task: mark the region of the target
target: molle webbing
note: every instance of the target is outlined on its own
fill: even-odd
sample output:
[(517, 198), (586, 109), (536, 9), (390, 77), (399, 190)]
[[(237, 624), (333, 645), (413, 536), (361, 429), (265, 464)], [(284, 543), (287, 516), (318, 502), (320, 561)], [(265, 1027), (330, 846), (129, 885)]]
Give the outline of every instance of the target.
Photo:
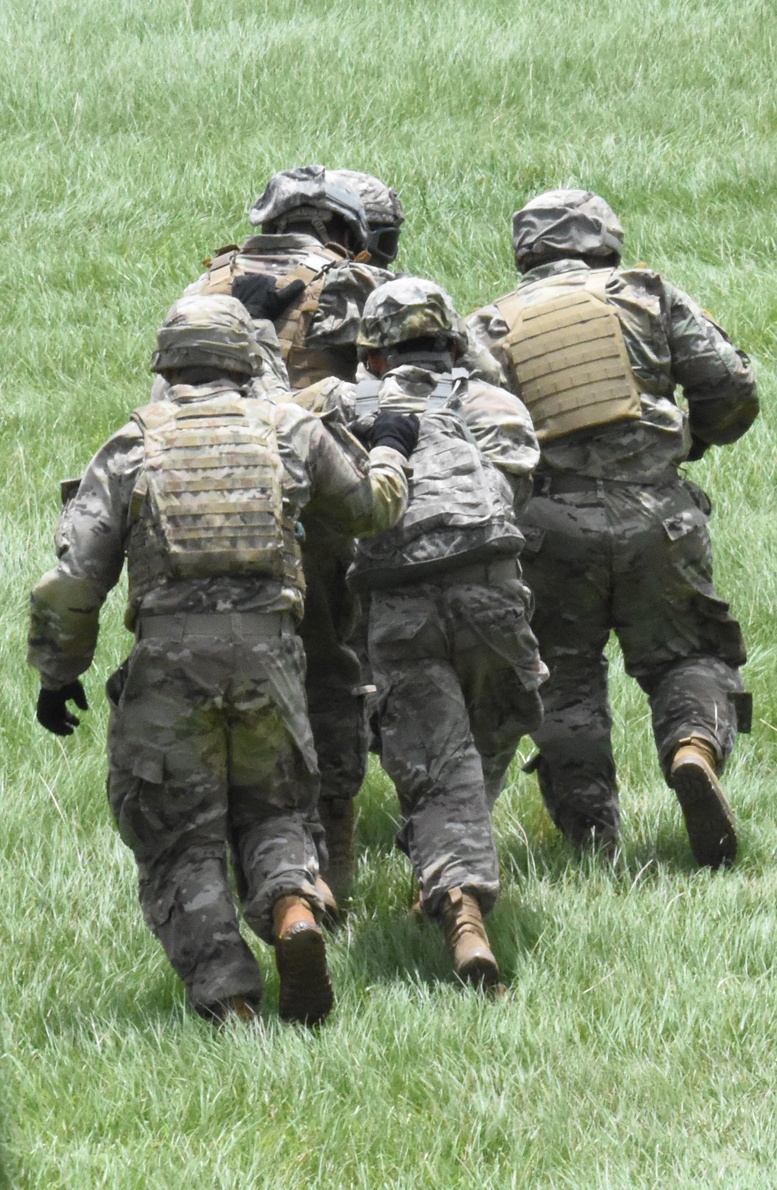
[[(435, 386), (428, 395), (426, 401), (426, 412), (434, 412), (443, 409), (461, 416), (457, 403), (466, 396), (468, 387), (468, 372), (461, 367), (448, 374), (438, 376)], [(357, 417), (362, 417), (379, 412), (382, 380), (374, 377), (366, 377), (357, 384), (354, 391), (354, 398)]]
[(511, 329), (503, 342), (513, 364), (522, 398), (530, 411), (539, 441), (546, 442), (580, 430), (641, 417), (640, 393), (631, 368), (617, 314), (605, 302), (604, 291), (611, 269), (590, 273), (585, 285), (565, 283), (564, 274), (544, 279), (496, 302)]
[[(283, 358), (289, 367), (292, 387), (301, 387), (327, 375), (340, 373), (344, 368), (332, 370), (329, 365), (340, 362), (335, 358), (312, 362), (308, 369), (304, 344), (313, 319), (319, 307), (321, 295), (329, 269), (344, 262), (348, 257), (332, 248), (322, 246), (320, 250), (309, 252), (300, 259), (300, 254), (282, 252), (252, 255), (249, 251), (229, 250), (216, 257), (211, 263), (204, 293), (231, 293), (232, 283), (239, 276), (250, 274), (274, 275), (278, 280), (280, 290), (295, 280), (302, 280), (306, 287), (300, 299), (285, 310), (275, 325)], [(343, 379), (350, 379), (353, 371), (353, 364), (347, 374)]]
[(279, 459), (271, 405), (230, 392), (184, 403), (166, 401), (147, 406), (133, 415), (144, 431), (145, 462), (132, 499), (129, 551), (130, 607), (135, 607), (144, 594), (167, 581), (255, 574), (297, 582), (292, 527), (284, 533), (282, 494), (283, 467)]

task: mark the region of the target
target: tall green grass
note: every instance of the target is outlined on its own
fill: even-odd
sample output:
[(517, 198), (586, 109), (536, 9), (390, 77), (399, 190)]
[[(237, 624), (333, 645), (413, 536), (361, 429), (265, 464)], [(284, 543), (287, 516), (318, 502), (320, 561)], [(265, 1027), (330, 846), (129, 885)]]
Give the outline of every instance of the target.
[[(773, 1187), (777, 1153), (774, 1076), (777, 807), (775, 640), (775, 355), (777, 351), (775, 8), (762, 0), (646, 0), (638, 6), (617, 2), (439, 0), (434, 6), (391, 0), (367, 7), (340, 0), (113, 0), (0, 0), (0, 93), (2, 97), (0, 421), (4, 470), (0, 634), (0, 785), (0, 938), (0, 1155), (10, 1187), (495, 1187)], [(491, 921), (494, 944), (510, 984), (504, 1003), (486, 1004), (453, 984), (438, 933), (405, 918), (411, 890), (405, 861), (392, 850), (394, 794), (376, 768), (361, 798), (356, 911), (330, 948), (339, 1006), (319, 1035), (302, 1034), (277, 1023), (277, 982), (266, 950), (267, 996), (261, 1027), (216, 1034), (185, 1010), (181, 991), (135, 906), (133, 863), (113, 832), (104, 798), (105, 707), (99, 684), (128, 648), (118, 592), (106, 610), (96, 664), (86, 681), (93, 706), (75, 737), (61, 744), (34, 724), (35, 675), (24, 668), (27, 591), (50, 562), (58, 478), (75, 473), (147, 391), (150, 344), (161, 316), (213, 249), (246, 233), (245, 213), (271, 171), (308, 160), (371, 170), (397, 186), (408, 212), (401, 265), (443, 281), (465, 311), (513, 286), (508, 217), (531, 193), (565, 183), (601, 191), (623, 216), (629, 262), (645, 259), (696, 295), (755, 357), (765, 413), (750, 436), (692, 468), (713, 498), (717, 581), (743, 622), (752, 655), (745, 675), (757, 701), (753, 736), (741, 739), (725, 781), (743, 832), (736, 869), (718, 875), (694, 870), (676, 805), (657, 772), (644, 701), (612, 652), (616, 739), (624, 812), (624, 876), (572, 858), (548, 822), (533, 780), (516, 773), (495, 814), (505, 893)]]

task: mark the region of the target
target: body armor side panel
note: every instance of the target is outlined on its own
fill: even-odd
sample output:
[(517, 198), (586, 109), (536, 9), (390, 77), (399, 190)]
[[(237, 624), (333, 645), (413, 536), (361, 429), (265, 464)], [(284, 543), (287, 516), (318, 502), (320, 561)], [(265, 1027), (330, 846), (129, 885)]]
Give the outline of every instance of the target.
[(632, 371), (617, 314), (604, 301), (604, 287), (611, 270), (591, 272), (586, 285), (565, 283), (564, 275), (548, 278), (496, 302), (511, 328), (503, 343), (515, 370), (522, 397), (530, 411), (540, 443), (582, 430), (641, 417), (640, 391)]

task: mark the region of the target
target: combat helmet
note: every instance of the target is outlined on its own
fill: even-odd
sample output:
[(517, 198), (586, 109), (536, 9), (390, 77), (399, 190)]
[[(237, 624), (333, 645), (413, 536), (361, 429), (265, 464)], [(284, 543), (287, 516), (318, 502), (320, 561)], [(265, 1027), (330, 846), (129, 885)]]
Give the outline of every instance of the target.
[(604, 199), (589, 190), (570, 189), (549, 191), (533, 199), (513, 215), (513, 243), (516, 266), (522, 273), (546, 259), (558, 259), (566, 253), (574, 257), (592, 257), (619, 262), (623, 245), (623, 230), (615, 213)]
[(269, 234), (282, 234), (288, 223), (310, 222), (323, 242), (332, 238), (327, 231), (327, 225), (335, 215), (343, 220), (351, 234), (353, 248), (357, 252), (367, 247), (369, 231), (366, 214), (359, 194), (320, 165), (310, 164), (274, 174), (249, 213), (249, 222)]
[[(427, 365), (442, 354), (449, 355), (453, 343), (459, 352), (465, 350), (467, 345), (466, 327), (447, 293), (435, 283), (419, 277), (401, 276), (380, 286), (369, 295), (364, 307), (357, 343), (361, 355), (371, 351), (381, 351), (393, 367), (400, 362), (410, 362)], [(423, 351), (410, 354), (402, 347), (423, 340)]]
[(151, 370), (158, 372), (196, 366), (214, 367), (251, 376), (260, 372), (262, 358), (250, 315), (240, 301), (228, 295), (185, 296), (175, 302), (168, 312), (157, 335), (156, 349), (152, 355)]
[(328, 171), (328, 176), (339, 181), (358, 194), (364, 206), (369, 229), (368, 249), (373, 260), (380, 265), (389, 265), (397, 255), (402, 223), (405, 217), (401, 201), (395, 190), (374, 176), (367, 173), (344, 169)]

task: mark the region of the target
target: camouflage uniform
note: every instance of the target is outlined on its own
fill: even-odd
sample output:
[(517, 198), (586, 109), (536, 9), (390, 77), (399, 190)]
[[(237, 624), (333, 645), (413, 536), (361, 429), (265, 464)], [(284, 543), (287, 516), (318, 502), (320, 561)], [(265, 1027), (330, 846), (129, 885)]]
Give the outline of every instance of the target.
[[(360, 196), (347, 171), (331, 171), (312, 164), (274, 175), (250, 212), (250, 223), (272, 233), (251, 236), (239, 247), (232, 245), (218, 252), (203, 276), (186, 293), (230, 292), (234, 279), (249, 273), (268, 272), (284, 284), (299, 275), (308, 286), (276, 324), (290, 385), (307, 408), (307, 387), (331, 376), (353, 381), (357, 368), (356, 340), (362, 308), (368, 295), (392, 274), (370, 263), (366, 251), (356, 257), (332, 242), (323, 223), (317, 236), (283, 232), (286, 222), (303, 218), (323, 219), (330, 213), (346, 216), (358, 248), (368, 249), (368, 227)], [(345, 574), (353, 556), (353, 539), (335, 531), (327, 517), (307, 508), (302, 515), (302, 555), (307, 591), (305, 615), (299, 627), (306, 654), (306, 694), (320, 768), (322, 800), (353, 799), (359, 791), (366, 772), (367, 740), (361, 669), (357, 655), (348, 642), (359, 615), (358, 603), (345, 584)], [(394, 195), (376, 179), (371, 179), (374, 211), (383, 191)], [(401, 220), (401, 204), (390, 198), (395, 216)]]
[[(534, 737), (540, 751), (534, 761), (544, 799), (555, 824), (578, 846), (592, 839), (610, 845), (618, 833), (619, 816), (604, 649), (612, 629), (618, 637), (627, 669), (649, 696), (657, 752), (667, 780), (678, 744), (691, 736), (708, 742), (720, 772), (735, 742), (738, 714), (748, 710), (739, 673), (745, 654), (740, 628), (713, 587), (711, 550), (707, 524), (711, 505), (702, 491), (677, 473), (678, 465), (712, 445), (732, 442), (748, 429), (759, 409), (749, 361), (687, 295), (645, 267), (618, 269), (623, 233), (610, 207), (588, 191), (561, 191), (541, 196), (513, 217), (516, 262), (523, 275), (516, 292), (477, 312), (469, 322), (501, 361), (512, 391), (522, 394), (533, 413), (543, 454), (532, 501), (519, 519), (525, 536), (524, 569), (538, 604), (533, 625), (551, 677), (543, 689), (544, 722)], [(593, 293), (593, 315), (615, 313), (626, 353), (624, 372), (613, 366), (625, 386), (633, 386), (634, 408), (600, 424), (577, 423), (573, 432), (558, 434), (543, 421), (550, 406), (556, 417), (561, 407), (558, 391), (571, 383), (581, 395), (587, 380), (581, 365), (564, 373), (563, 352), (524, 363), (532, 351), (531, 319), (564, 308), (567, 322), (580, 331), (569, 310)], [(556, 393), (534, 407), (528, 395), (537, 383), (549, 394), (548, 369), (554, 369)], [(682, 385), (688, 412), (674, 402), (675, 385)], [(609, 401), (616, 385), (600, 388)]]
[[(320, 911), (317, 855), (311, 830), (318, 787), (316, 758), (305, 708), (303, 650), (294, 629), (302, 614), (304, 589), (295, 529), (302, 506), (320, 504), (343, 533), (370, 533), (392, 525), (407, 503), (401, 455), (381, 447), (368, 457), (344, 435), (340, 443), (321, 421), (291, 404), (281, 406), (247, 397), (250, 379), (239, 389), (233, 380), (170, 388), (167, 401), (146, 406), (99, 451), (87, 469), (60, 533), (59, 565), (43, 577), (33, 592), (29, 660), (40, 672), (43, 688), (61, 689), (89, 667), (95, 647), (100, 606), (119, 578), (126, 552), (129, 577), (128, 623), (137, 640), (128, 661), (106, 684), (111, 703), (109, 800), (122, 837), (137, 858), (141, 908), (198, 1010), (208, 1016), (231, 997), (259, 998), (262, 980), (254, 957), (242, 939), (227, 877), (227, 842), (231, 846), (241, 903), (248, 924), (266, 941), (272, 941), (272, 908), (282, 895), (299, 894)], [(150, 477), (159, 457), (151, 448), (172, 418), (189, 417), (173, 447), (185, 450), (188, 426), (205, 412), (211, 420), (212, 447), (195, 451), (193, 494), (212, 478), (218, 508), (239, 488), (249, 493), (230, 522), (211, 515), (181, 533), (199, 533), (197, 565), (188, 572), (163, 543)], [(176, 302), (162, 330), (198, 315), (201, 323), (224, 312), (252, 326), (241, 304), (231, 297)], [(252, 418), (267, 429), (271, 446), (264, 473), (241, 464), (246, 444), (230, 435), (241, 418)], [(252, 553), (273, 515), (263, 494), (275, 486), (282, 566), (251, 568)], [(160, 352), (170, 366), (171, 350), (160, 334)]]
[[(435, 916), (447, 891), (462, 888), (476, 895), (483, 912), (491, 907), (498, 891), (498, 870), (489, 814), (521, 735), (538, 727), (542, 707), (537, 689), (546, 674), (528, 623), (532, 606), (516, 558), (522, 541), (513, 510), (526, 502), (539, 452), (525, 407), (507, 392), (458, 373), (446, 376), (413, 362), (397, 365), (389, 354), (390, 369), (381, 380), (355, 389), (356, 430), (370, 424), (370, 409), (413, 411), (421, 416), (420, 436), (414, 453), (408, 512), (393, 530), (357, 545), (357, 558), (349, 573), (353, 587), (370, 592), (369, 657), (378, 687), (383, 764), (396, 785), (404, 820), (398, 842), (408, 853), (420, 886), (424, 910)], [(396, 343), (440, 332), (462, 347), (464, 343), (450, 299), (437, 287), (416, 278), (401, 278), (380, 288), (366, 303), (359, 343), (366, 348), (387, 351)]]

